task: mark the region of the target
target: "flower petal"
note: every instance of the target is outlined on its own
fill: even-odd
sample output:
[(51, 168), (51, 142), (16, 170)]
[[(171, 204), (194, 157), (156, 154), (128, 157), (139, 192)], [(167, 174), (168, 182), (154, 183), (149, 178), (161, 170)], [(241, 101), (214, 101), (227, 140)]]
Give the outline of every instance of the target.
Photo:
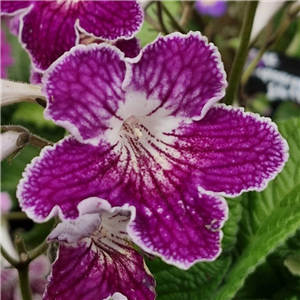
[(167, 262), (186, 269), (197, 261), (216, 259), (220, 252), (220, 240), (222, 236), (220, 229), (227, 217), (227, 208), (225, 200), (221, 197), (199, 190), (192, 182), (192, 169), (175, 165), (169, 169), (168, 163), (162, 165), (152, 157), (145, 154), (142, 159), (136, 161), (130, 156), (130, 152), (126, 152), (121, 155), (113, 152), (113, 147), (103, 145), (97, 147), (87, 144), (81, 144), (73, 138), (67, 138), (52, 148), (44, 148), (40, 157), (33, 160), (32, 164), (27, 167), (23, 178), (18, 187), (18, 197), (22, 208), (30, 217), (39, 222), (58, 214), (63, 219), (76, 219), (79, 215), (78, 209), (83, 200), (95, 197), (107, 200), (110, 205), (114, 206), (133, 205), (136, 209), (136, 217), (130, 222), (130, 237), (146, 251), (159, 255)]
[(199, 119), (204, 116), (209, 107), (224, 96), (224, 92), (227, 85), (226, 81), (226, 77), (220, 57), (216, 47), (212, 43), (208, 44), (206, 38), (201, 36), (199, 32), (191, 32), (186, 35), (175, 33), (171, 34), (166, 37), (160, 37), (154, 42), (143, 49), (140, 56), (132, 61), (132, 73), (127, 76), (124, 86), (129, 90), (145, 93), (148, 99), (159, 100), (159, 104), (154, 111), (161, 107), (169, 110), (171, 115)]
[(13, 15), (17, 14), (22, 10), (30, 6), (30, 3), (31, 5), (33, 1), (4, 1), (2, 0), (1, 3), (1, 15), (7, 15), (5, 14)]
[(175, 134), (167, 134), (176, 138), (173, 146), (180, 151), (182, 163), (186, 162), (193, 169), (195, 184), (197, 184), (206, 190), (217, 192), (226, 196), (235, 196), (245, 191), (255, 190), (259, 191), (264, 189), (270, 180), (274, 179), (277, 174), (281, 171), (288, 157), (288, 146), (286, 142), (279, 133), (277, 127), (270, 119), (251, 113), (246, 113), (241, 109), (223, 105), (217, 105), (208, 111), (206, 116), (202, 120), (183, 125), (175, 131)]
[(137, 38), (133, 38), (128, 40), (122, 39), (118, 39), (115, 43), (114, 45), (122, 51), (125, 55), (125, 57), (133, 58), (137, 56), (139, 53), (141, 49), (140, 42)]
[(124, 101), (124, 93), (121, 88), (122, 82), (125, 76), (125, 63), (121, 59), (124, 55), (115, 47), (105, 44), (93, 44), (88, 46), (78, 45), (65, 55), (56, 61), (45, 73), (42, 80), (45, 86), (44, 91), (48, 99), (48, 106), (44, 117), (54, 120), (55, 123), (65, 128), (69, 131), (80, 141), (97, 145), (102, 137), (105, 130), (109, 129), (109, 120), (115, 113), (118, 108), (118, 101)]
[[(137, 217), (130, 225), (128, 231), (133, 241), (145, 251), (152, 254), (160, 256), (165, 262), (172, 264), (182, 269), (187, 269), (197, 262), (202, 261), (212, 261), (216, 259), (221, 252), (220, 242), (223, 235), (221, 229), (228, 216), (228, 210), (226, 201), (218, 195), (193, 188), (187, 183), (183, 186), (178, 184), (175, 189), (169, 182), (169, 186), (162, 188), (157, 187), (159, 191), (152, 191), (144, 189), (144, 196), (140, 200), (141, 204), (136, 203), (137, 209)], [(151, 195), (145, 195), (146, 191)]]
[(143, 20), (143, 11), (137, 1), (83, 1), (82, 6), (79, 12), (79, 27), (82, 32), (107, 40), (114, 40), (118, 38), (131, 38), (141, 27)]
[[(101, 224), (99, 227), (99, 213), (89, 214), (82, 215), (78, 220), (60, 223), (49, 236), (50, 239), (54, 239), (60, 242), (58, 257), (53, 266), (50, 282), (45, 292), (44, 299), (72, 299), (76, 300), (103, 299), (111, 296), (116, 293), (120, 296), (125, 296), (121, 299), (155, 299), (155, 282), (144, 263), (143, 258), (133, 248), (127, 241), (126, 227), (130, 218), (130, 213), (122, 210), (118, 210), (113, 213), (104, 211), (101, 215)], [(75, 241), (70, 233), (71, 244), (65, 241), (65, 231), (69, 232), (69, 227), (76, 227), (82, 238)], [(88, 228), (96, 227), (96, 231), (88, 234), (85, 239), (86, 230), (82, 226), (82, 222), (87, 223)]]
[[(76, 10), (70, 9), (69, 1), (36, 1), (33, 7), (23, 18), (20, 29), (21, 33), (21, 40), (25, 47), (29, 52), (31, 58), (37, 69), (44, 70), (53, 62), (65, 52), (72, 48), (77, 42), (79, 38), (76, 33), (75, 28), (75, 22), (77, 18)], [(77, 6), (80, 4), (75, 4), (71, 6)]]
[(41, 70), (45, 70), (58, 58), (65, 52), (69, 50), (79, 42), (79, 33), (76, 29), (76, 26), (82, 32), (101, 38), (112, 40), (119, 38), (129, 38), (140, 29), (143, 19), (143, 12), (139, 4), (135, 1), (117, 1), (113, 2), (107, 1), (35, 1), (32, 9), (23, 18), (21, 30), (21, 39), (25, 47), (29, 52), (36, 67)]

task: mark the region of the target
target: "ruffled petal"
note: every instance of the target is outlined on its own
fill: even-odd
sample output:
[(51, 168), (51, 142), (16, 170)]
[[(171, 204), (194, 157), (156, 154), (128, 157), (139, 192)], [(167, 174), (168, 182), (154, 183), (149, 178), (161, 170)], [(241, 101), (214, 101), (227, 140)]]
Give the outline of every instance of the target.
[(78, 16), (76, 8), (81, 2), (70, 4), (70, 1), (36, 1), (33, 8), (23, 18), (23, 22), (21, 22), (21, 40), (25, 48), (27, 49), (36, 68), (40, 70), (44, 70), (49, 67), (52, 63), (66, 51), (70, 49), (75, 45), (79, 38), (76, 33), (75, 28), (75, 22)]
[(223, 236), (221, 229), (228, 216), (228, 210), (226, 201), (221, 197), (190, 186), (189, 182), (179, 185), (179, 183), (172, 185), (169, 174), (165, 179), (168, 183), (163, 186), (158, 185), (162, 183), (157, 182), (157, 190), (155, 191), (144, 188), (143, 195), (139, 200), (142, 204), (134, 203), (137, 207), (137, 217), (130, 225), (129, 230), (129, 234), (134, 242), (147, 252), (159, 256), (166, 262), (174, 265), (182, 269), (187, 269), (197, 262), (202, 261), (212, 261), (216, 259), (221, 252), (221, 248), (220, 243)]
[(277, 174), (281, 171), (288, 158), (288, 146), (286, 141), (282, 137), (278, 131), (277, 127), (270, 119), (251, 113), (246, 113), (241, 109), (223, 105), (217, 105), (208, 111), (206, 116), (202, 120), (194, 122), (190, 124), (185, 124), (175, 130), (175, 134), (168, 134), (169, 138), (172, 136), (177, 138), (173, 141), (173, 147), (177, 149), (181, 154), (181, 164), (191, 169), (194, 174), (194, 182), (206, 190), (217, 192), (226, 196), (235, 196), (245, 191), (255, 190), (259, 191), (264, 189), (270, 180), (274, 179)]
[(81, 32), (101, 38), (112, 40), (119, 38), (130, 38), (138, 31), (141, 26), (143, 19), (143, 12), (139, 4), (135, 1), (117, 1), (113, 2), (109, 1), (36, 1), (30, 12), (23, 17), (21, 32), (21, 40), (31, 56), (33, 62), (38, 70), (45, 70), (58, 58), (65, 52), (69, 50), (79, 42), (79, 33), (77, 27)]
[(68, 138), (52, 148), (45, 148), (42, 152), (40, 157), (35, 159), (27, 168), (23, 178), (18, 187), (18, 197), (23, 210), (33, 219), (39, 222), (58, 214), (63, 219), (74, 219), (79, 217), (79, 207), (83, 200), (95, 197), (107, 200), (110, 205), (114, 206), (133, 205), (136, 209), (136, 215), (130, 223), (130, 238), (146, 251), (160, 256), (167, 262), (184, 269), (188, 268), (197, 261), (216, 259), (220, 252), (220, 240), (222, 236), (220, 229), (227, 217), (227, 208), (225, 200), (221, 197), (200, 190), (192, 183), (193, 172), (189, 167), (177, 165), (173, 166), (169, 164), (167, 154), (157, 158), (145, 150), (144, 155), (139, 157), (132, 156), (129, 148), (123, 146), (123, 152), (115, 152), (113, 147), (103, 145), (97, 147), (87, 144), (82, 144), (72, 138)]
[(110, 128), (109, 121), (115, 114), (118, 108), (118, 101), (124, 101), (124, 93), (121, 86), (125, 76), (125, 64), (121, 57), (125, 56), (116, 48), (106, 44), (93, 44), (88, 46), (80, 45), (76, 46), (69, 52), (58, 60), (46, 71), (43, 77), (44, 91), (47, 96), (48, 104), (45, 114), (46, 118), (54, 120), (55, 123), (65, 128), (69, 131), (80, 141), (97, 145), (102, 138), (105, 131)]
[(78, 27), (85, 33), (107, 40), (114, 40), (121, 37), (124, 38), (131, 38), (141, 27), (143, 20), (143, 10), (137, 1), (83, 1), (78, 15), (79, 21)]
[(33, 1), (1, 1), (1, 16), (3, 13), (3, 15), (7, 14), (12, 15), (18, 14), (20, 12), (24, 9), (28, 8)]
[[(126, 232), (126, 228), (130, 217), (130, 213), (126, 211), (118, 210), (113, 213), (106, 212), (82, 215), (78, 220), (60, 223), (49, 236), (50, 240), (55, 240), (61, 243), (57, 259), (53, 266), (48, 285), (44, 296), (44, 300), (51, 299), (60, 299), (89, 300), (110, 298), (117, 294), (124, 297), (115, 299), (144, 299), (146, 300), (155, 299), (155, 282), (144, 263), (142, 256), (134, 250), (128, 239)], [(76, 227), (79, 233), (82, 237), (76, 240), (70, 231), (70, 227)], [(86, 223), (88, 228), (96, 227), (96, 230), (87, 234), (86, 228), (82, 228), (82, 223)], [(84, 217), (84, 221), (80, 219)]]
[(226, 77), (219, 53), (213, 44), (208, 44), (207, 39), (198, 32), (191, 32), (186, 35), (174, 33), (164, 37), (160, 37), (151, 44), (146, 46), (142, 51), (140, 56), (132, 61), (132, 72), (128, 74), (124, 85), (130, 91), (145, 93), (147, 99), (155, 100), (159, 100), (159, 104), (153, 109), (153, 112), (162, 107), (168, 110), (170, 115), (198, 119), (202, 118), (211, 105), (223, 97), (227, 85), (226, 81)]

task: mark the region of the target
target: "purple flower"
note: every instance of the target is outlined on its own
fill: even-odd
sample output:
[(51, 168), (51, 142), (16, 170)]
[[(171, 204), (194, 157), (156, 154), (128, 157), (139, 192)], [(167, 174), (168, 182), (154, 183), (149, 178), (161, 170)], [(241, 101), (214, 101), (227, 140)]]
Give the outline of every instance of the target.
[(13, 64), (12, 54), (11, 52), (11, 48), (6, 39), (4, 31), (1, 28), (1, 72), (0, 77), (2, 78), (6, 78), (7, 76), (7, 68), (11, 65)]
[(1, 1), (1, 13), (7, 15), (16, 15), (20, 14), (21, 19), (19, 33), (21, 41), (31, 56), (36, 68), (40, 70), (44, 70), (55, 60), (79, 42), (80, 33), (107, 40), (115, 40), (118, 38), (131, 38), (139, 29), (143, 20), (143, 12), (137, 1), (104, 1), (58, 0), (56, 1)]
[[(41, 300), (44, 292), (46, 284), (46, 277), (50, 272), (50, 261), (45, 255), (41, 255), (29, 264), (29, 283), (35, 300)], [(18, 273), (17, 269), (12, 268), (9, 263), (1, 257), (1, 299), (6, 300), (22, 300), (19, 283)], [(1, 245), (15, 260), (19, 259), (16, 251), (13, 245), (9, 232), (8, 223), (6, 218), (2, 215), (1, 222)], [(1, 192), (0, 197), (1, 210), (1, 214), (8, 213), (12, 206), (12, 201), (9, 194), (5, 192)]]
[[(155, 299), (155, 281), (146, 266), (141, 255), (135, 251), (129, 242), (129, 238), (126, 232), (126, 228), (130, 218), (130, 212), (115, 208), (112, 209), (108, 203), (100, 202), (96, 199), (89, 199), (81, 203), (79, 210), (82, 212), (89, 206), (89, 213), (82, 213), (78, 219), (73, 221), (65, 221), (59, 224), (50, 235), (47, 239), (58, 241), (60, 244), (57, 260), (54, 262), (46, 291), (44, 295), (44, 300), (57, 299), (87, 300), (102, 299), (130, 299), (134, 300), (145, 299)], [(92, 213), (90, 208), (94, 205), (100, 205)]]
[(49, 101), (44, 115), (73, 134), (51, 147), (44, 148), (41, 153), (26, 169), (17, 191), (22, 209), (35, 221), (42, 222), (58, 214), (63, 219), (75, 219), (79, 217), (78, 207), (83, 200), (93, 197), (131, 212), (131, 219), (127, 227), (127, 232), (131, 240), (148, 253), (160, 256), (166, 262), (187, 270), (194, 262), (214, 260), (220, 253), (221, 228), (228, 216), (227, 205), (222, 196), (235, 196), (250, 190), (262, 190), (281, 170), (288, 156), (286, 143), (270, 120), (242, 110), (215, 103), (223, 97), (226, 86), (225, 72), (217, 49), (198, 33), (190, 33), (186, 35), (175, 33), (158, 39), (144, 48), (135, 59), (126, 58), (117, 48), (105, 44), (84, 46), (78, 45), (54, 63), (43, 76), (44, 91)]
[(226, 13), (227, 9), (227, 5), (226, 1), (219, 1), (207, 0), (209, 1), (197, 0), (195, 6), (196, 9), (200, 14), (207, 15), (214, 17), (220, 17), (224, 15)]

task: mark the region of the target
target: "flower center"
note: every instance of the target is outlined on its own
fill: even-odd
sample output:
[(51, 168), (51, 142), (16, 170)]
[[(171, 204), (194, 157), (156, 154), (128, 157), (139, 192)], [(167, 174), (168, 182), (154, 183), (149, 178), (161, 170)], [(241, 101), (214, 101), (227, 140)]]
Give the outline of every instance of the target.
[(130, 117), (126, 119), (123, 123), (120, 134), (128, 139), (129, 138), (135, 140), (133, 141), (137, 141), (142, 138), (143, 134), (142, 131), (142, 127), (140, 124), (139, 119), (135, 116), (130, 116)]

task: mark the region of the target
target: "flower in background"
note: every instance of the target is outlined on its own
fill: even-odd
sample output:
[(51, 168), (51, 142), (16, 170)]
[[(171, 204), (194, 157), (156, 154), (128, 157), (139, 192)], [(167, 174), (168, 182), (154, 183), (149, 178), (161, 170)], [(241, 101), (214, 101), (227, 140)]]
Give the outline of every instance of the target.
[[(41, 300), (44, 292), (47, 281), (46, 282), (46, 277), (50, 272), (50, 261), (45, 255), (41, 255), (30, 263), (29, 268), (29, 279), (30, 287), (32, 291), (34, 300)], [(6, 300), (22, 300), (19, 284), (18, 271), (10, 266), (8, 262), (1, 256), (1, 299)], [(2, 215), (1, 222), (1, 245), (9, 254), (12, 257), (16, 260), (18, 260), (18, 256), (10, 238), (8, 224), (6, 218)], [(1, 215), (8, 213), (12, 206), (12, 202), (9, 194), (5, 192), (1, 192), (1, 196), (0, 200), (1, 206)]]
[(42, 222), (56, 215), (66, 220), (78, 219), (79, 207), (84, 200), (93, 197), (125, 210), (130, 205), (131, 218), (126, 230), (130, 239), (146, 252), (160, 256), (164, 261), (186, 270), (196, 262), (214, 260), (220, 253), (221, 228), (228, 216), (227, 204), (223, 196), (235, 197), (245, 191), (254, 190), (260, 191), (281, 171), (287, 159), (287, 144), (271, 121), (240, 109), (214, 104), (223, 97), (227, 84), (220, 55), (216, 48), (197, 32), (184, 35), (176, 33), (158, 39), (142, 49), (138, 57), (132, 59), (124, 58), (124, 54), (115, 47), (106, 44), (78, 45), (55, 62), (45, 73), (43, 80), (43, 89), (48, 101), (45, 117), (64, 127), (72, 134), (52, 147), (45, 147), (39, 156), (28, 165), (19, 184), (17, 194), (22, 208), (35, 222)]
[(9, 43), (7, 42), (4, 30), (2, 28), (1, 31), (1, 72), (0, 77), (3, 78), (7, 78), (7, 68), (13, 64), (12, 53), (11, 47)]
[[(80, 205), (80, 217), (73, 221), (64, 221), (55, 228), (48, 238), (51, 241), (56, 241), (60, 243), (57, 258), (53, 265), (52, 270), (44, 297), (44, 300), (53, 299), (61, 300), (68, 299), (76, 300), (113, 299), (150, 300), (155, 299), (156, 295), (155, 290), (155, 280), (146, 266), (142, 257), (131, 245), (126, 230), (131, 215), (129, 211), (116, 208), (111, 208), (109, 204), (99, 203), (98, 199), (88, 199)], [(84, 213), (85, 206), (100, 205), (92, 212)]]
[(227, 9), (227, 5), (226, 1), (215, 1), (211, 0), (203, 1), (199, 0), (195, 2), (195, 7), (198, 12), (203, 15), (208, 15), (214, 17), (220, 17), (224, 15), (226, 13)]
[(28, 51), (37, 70), (41, 71), (45, 69), (66, 51), (70, 49), (79, 42), (80, 33), (106, 40), (115, 40), (119, 38), (123, 38), (130, 39), (139, 29), (143, 20), (143, 12), (137, 1), (69, 1), (65, 1), (60, 0), (56, 1), (1, 1), (1, 14), (13, 16), (19, 15), (21, 19), (19, 31), (20, 39), (24, 47)]

